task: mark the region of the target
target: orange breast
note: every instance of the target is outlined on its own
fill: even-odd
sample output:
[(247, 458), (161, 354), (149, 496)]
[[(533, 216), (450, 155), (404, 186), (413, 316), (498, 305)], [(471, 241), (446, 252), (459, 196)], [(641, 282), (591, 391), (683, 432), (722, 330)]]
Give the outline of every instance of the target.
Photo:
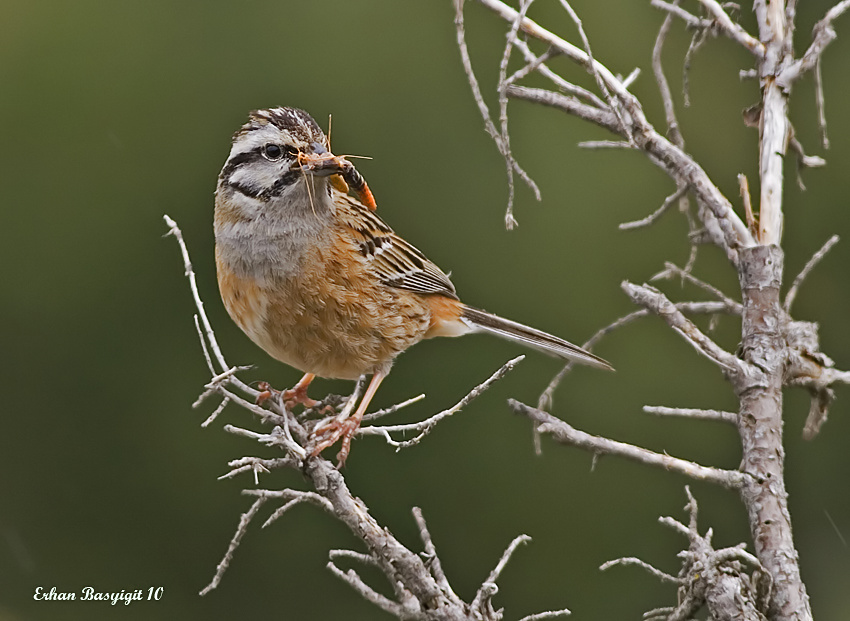
[(218, 259), (219, 285), (225, 306), (237, 325), (256, 343), (275, 358), (302, 371), (325, 377), (351, 379), (383, 369), (387, 370), (396, 356), (423, 338), (432, 325), (430, 304), (427, 297), (383, 285), (369, 272), (360, 255), (346, 237), (333, 244), (322, 244), (307, 253), (297, 276), (281, 279), (260, 285), (251, 280), (238, 277)]

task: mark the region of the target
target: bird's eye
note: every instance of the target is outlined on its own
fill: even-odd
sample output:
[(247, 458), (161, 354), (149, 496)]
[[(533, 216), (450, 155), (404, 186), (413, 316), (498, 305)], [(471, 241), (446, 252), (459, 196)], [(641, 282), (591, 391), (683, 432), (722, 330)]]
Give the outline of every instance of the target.
[(268, 159), (272, 161), (278, 160), (282, 158), (284, 153), (280, 146), (275, 144), (266, 144), (263, 149), (263, 155)]

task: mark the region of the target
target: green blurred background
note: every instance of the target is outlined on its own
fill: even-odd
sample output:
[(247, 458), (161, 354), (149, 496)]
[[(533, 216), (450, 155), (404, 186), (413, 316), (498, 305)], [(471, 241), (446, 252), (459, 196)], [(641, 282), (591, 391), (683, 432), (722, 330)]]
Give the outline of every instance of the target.
[[(264, 355), (229, 321), (217, 296), (212, 257), (212, 193), (233, 132), (252, 108), (281, 105), (303, 106), (324, 125), (332, 112), (335, 150), (374, 157), (357, 165), (378, 198), (381, 216), (446, 270), (466, 301), (579, 342), (632, 308), (618, 285), (625, 278), (642, 283), (669, 261), (686, 263), (685, 219), (673, 211), (651, 230), (621, 233), (616, 224), (653, 212), (673, 186), (638, 153), (580, 150), (576, 141), (609, 138), (602, 131), (549, 109), (513, 102), (511, 122), (515, 155), (542, 187), (542, 203), (518, 185), (515, 232), (502, 226), (507, 193), (503, 161), (483, 129), (458, 58), (451, 2), (335, 1), (57, 1), (4, 2), (0, 7), (0, 172), (2, 183), (0, 346), (3, 356), (0, 450), (0, 619), (389, 619), (325, 570), (328, 548), (358, 547), (343, 527), (315, 508), (300, 506), (266, 530), (251, 527), (219, 589), (199, 598), (250, 500), (239, 494), (251, 477), (217, 482), (231, 458), (276, 453), (220, 431), (223, 423), (256, 427), (247, 414), (231, 407), (207, 430), (198, 426), (214, 406), (190, 409), (207, 376), (192, 322), (193, 308), (174, 239), (164, 238), (163, 213), (174, 216), (185, 233), (209, 313), (230, 364), (256, 364), (246, 378), (291, 386), (299, 374)], [(576, 619), (636, 619), (648, 608), (676, 603), (674, 590), (635, 568), (596, 569), (610, 558), (635, 555), (675, 574), (683, 539), (656, 523), (659, 514), (683, 518), (684, 478), (609, 458), (592, 467), (590, 455), (543, 440), (543, 456), (534, 455), (529, 423), (508, 412), (508, 396), (533, 403), (560, 365), (535, 353), (459, 416), (443, 423), (420, 445), (398, 454), (375, 438), (357, 441), (344, 474), (378, 520), (414, 550), (421, 549), (409, 508), (421, 506), (454, 589), (468, 601), (513, 537), (523, 532), (534, 538), (507, 566), (495, 602), (511, 620), (540, 610), (570, 607)], [(557, 392), (554, 413), (580, 428), (714, 465), (736, 468), (740, 451), (736, 432), (719, 424), (658, 420), (639, 412), (644, 404), (734, 409), (736, 403), (718, 371), (653, 317), (611, 335), (596, 350), (618, 367), (616, 375), (578, 368)], [(843, 388), (820, 437), (808, 444), (799, 438), (809, 399), (797, 389), (786, 393), (788, 486), (802, 568), (817, 619), (850, 619), (850, 499), (849, 488), (850, 391)], [(756, 84), (737, 79), (750, 60), (728, 40), (712, 40), (695, 57), (690, 76), (692, 107), (678, 110), (687, 145), (737, 205), (736, 173), (745, 172), (757, 193), (756, 132), (742, 127), (740, 111), (757, 100)], [(844, 17), (823, 65), (831, 143), (827, 168), (803, 173), (809, 191), (798, 190), (789, 162), (785, 240), (788, 281), (831, 234), (850, 235), (846, 196), (850, 155), (850, 18)], [(420, 419), (448, 407), (519, 350), (485, 336), (423, 343), (400, 358), (374, 403), (381, 407), (425, 391), (429, 397), (394, 420)], [(646, 2), (575, 2), (598, 57), (616, 72), (644, 71), (633, 88), (658, 126), (664, 125), (648, 59), (662, 16)], [(848, 242), (840, 243), (806, 282), (795, 308), (797, 317), (820, 322), (824, 351), (850, 368)], [(471, 1), (466, 11), (472, 57), (491, 103), (507, 25)], [(702, 528), (713, 527), (718, 547), (748, 540), (745, 516), (735, 494), (695, 484)], [(164, 586), (162, 601), (119, 606), (92, 602), (33, 602), (35, 586), (75, 592), (88, 584), (103, 592)], [(791, 108), (798, 135), (810, 153), (820, 153), (810, 78), (797, 86)], [(702, 248), (695, 272), (735, 296), (736, 278), (716, 248)], [(681, 66), (690, 37), (678, 23), (665, 48), (668, 74), (681, 103)], [(575, 29), (556, 1), (539, 0), (530, 15), (576, 42)], [(798, 50), (831, 1), (799, 3)], [(261, 477), (263, 487), (303, 486), (296, 473), (278, 472)], [(738, 322), (722, 317), (716, 336), (729, 349), (737, 344)], [(669, 281), (660, 285), (673, 299), (702, 299), (700, 292)], [(322, 381), (314, 393), (349, 391), (351, 384)], [(561, 60), (551, 65), (590, 86), (592, 82)], [(753, 30), (753, 16), (746, 6), (741, 20)], [(363, 570), (383, 590), (382, 578)]]

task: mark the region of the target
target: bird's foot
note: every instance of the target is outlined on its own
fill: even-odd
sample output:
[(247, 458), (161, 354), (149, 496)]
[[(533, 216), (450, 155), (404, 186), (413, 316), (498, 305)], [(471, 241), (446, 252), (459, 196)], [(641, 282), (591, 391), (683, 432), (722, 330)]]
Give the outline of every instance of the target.
[(335, 418), (319, 425), (313, 430), (313, 437), (316, 443), (311, 452), (311, 456), (315, 457), (341, 439), (342, 440), (340, 450), (337, 456), (337, 468), (342, 468), (350, 452), (352, 438), (359, 427), (362, 417), (350, 416), (342, 420)]
[(256, 405), (261, 405), (270, 398), (281, 399), (286, 409), (290, 410), (300, 403), (306, 408), (313, 408), (320, 402), (307, 397), (307, 385), (297, 384), (291, 389), (280, 391), (273, 389), (268, 382), (259, 382), (258, 385), (260, 392), (256, 400)]

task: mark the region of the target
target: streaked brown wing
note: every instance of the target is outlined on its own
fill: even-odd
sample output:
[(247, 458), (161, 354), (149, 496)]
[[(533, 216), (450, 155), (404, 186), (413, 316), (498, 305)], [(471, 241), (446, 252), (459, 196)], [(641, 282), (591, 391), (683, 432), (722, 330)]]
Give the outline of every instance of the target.
[(448, 276), (416, 248), (397, 235), (372, 211), (349, 196), (339, 195), (336, 200), (338, 210), (336, 215), (349, 231), (353, 242), (380, 281), (389, 286), (426, 294), (438, 294), (457, 299), (456, 291)]

